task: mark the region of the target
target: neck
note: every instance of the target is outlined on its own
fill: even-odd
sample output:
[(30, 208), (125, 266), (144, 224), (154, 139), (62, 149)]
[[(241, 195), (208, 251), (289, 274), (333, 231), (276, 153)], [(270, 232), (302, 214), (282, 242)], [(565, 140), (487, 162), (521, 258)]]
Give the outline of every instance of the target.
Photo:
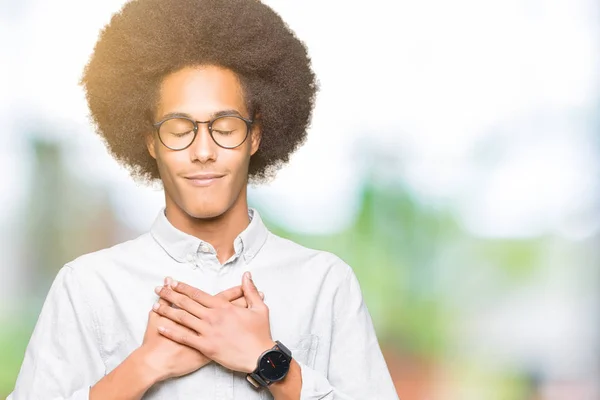
[(221, 264), (225, 262), (235, 253), (234, 246), (234, 240), (249, 224), (248, 207), (246, 193), (246, 188), (244, 188), (232, 206), (222, 214), (218, 216), (209, 218), (196, 218), (190, 215), (182, 209), (166, 195), (166, 217), (173, 226), (181, 231), (196, 237), (211, 244), (217, 252), (217, 257)]

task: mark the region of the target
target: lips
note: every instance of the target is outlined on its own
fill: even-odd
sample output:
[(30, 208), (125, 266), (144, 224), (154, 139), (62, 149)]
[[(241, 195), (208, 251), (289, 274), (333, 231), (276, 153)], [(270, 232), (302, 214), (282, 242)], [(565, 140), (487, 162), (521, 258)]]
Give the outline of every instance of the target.
[(225, 175), (216, 173), (204, 173), (200, 174), (196, 174), (187, 176), (184, 178), (194, 186), (208, 186), (212, 184), (217, 181)]
[(224, 174), (214, 173), (204, 173), (200, 174), (196, 174), (187, 176), (185, 176), (186, 179), (195, 180), (203, 180), (216, 179), (220, 178), (224, 176)]

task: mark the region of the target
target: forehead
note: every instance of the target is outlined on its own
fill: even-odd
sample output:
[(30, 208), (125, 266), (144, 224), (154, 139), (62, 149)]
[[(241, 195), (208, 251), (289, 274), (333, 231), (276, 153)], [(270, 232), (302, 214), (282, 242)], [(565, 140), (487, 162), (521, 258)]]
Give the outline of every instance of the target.
[(229, 69), (216, 66), (199, 66), (184, 68), (166, 76), (161, 83), (159, 94), (158, 116), (168, 113), (176, 112), (185, 113), (201, 119), (219, 111), (232, 109), (237, 110), (243, 115), (247, 114), (240, 82), (236, 74)]

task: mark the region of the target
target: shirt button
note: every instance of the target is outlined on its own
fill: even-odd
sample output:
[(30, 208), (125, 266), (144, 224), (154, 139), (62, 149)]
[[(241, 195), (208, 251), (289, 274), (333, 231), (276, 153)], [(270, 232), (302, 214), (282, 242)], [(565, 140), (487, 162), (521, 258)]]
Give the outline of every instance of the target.
[(192, 262), (194, 259), (193, 255), (192, 254), (188, 254), (186, 258), (188, 262)]
[(209, 249), (207, 245), (206, 244), (202, 244), (200, 248), (202, 252), (208, 253), (209, 251)]

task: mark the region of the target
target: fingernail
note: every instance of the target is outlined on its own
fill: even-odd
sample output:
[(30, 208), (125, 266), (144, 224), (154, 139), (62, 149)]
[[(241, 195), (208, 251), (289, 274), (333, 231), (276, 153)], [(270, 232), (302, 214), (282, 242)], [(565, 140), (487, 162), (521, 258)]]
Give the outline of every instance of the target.
[(155, 292), (158, 294), (160, 294), (161, 291), (163, 287), (162, 286), (158, 286), (155, 288)]
[(260, 297), (263, 299), (264, 299), (264, 293), (263, 292), (259, 292)]
[(166, 328), (161, 326), (159, 326), (158, 329), (159, 331), (164, 333), (165, 331), (166, 333)]
[(166, 277), (164, 281), (165, 285), (169, 285), (171, 283), (171, 279), (170, 277)]
[(173, 288), (175, 288), (178, 284), (179, 283), (175, 280), (171, 280), (170, 286)]
[(247, 271), (246, 273), (246, 277), (250, 282), (252, 279), (251, 272), (249, 271)]
[(159, 303), (155, 303), (152, 307), (152, 308), (154, 311), (158, 310), (159, 306)]

